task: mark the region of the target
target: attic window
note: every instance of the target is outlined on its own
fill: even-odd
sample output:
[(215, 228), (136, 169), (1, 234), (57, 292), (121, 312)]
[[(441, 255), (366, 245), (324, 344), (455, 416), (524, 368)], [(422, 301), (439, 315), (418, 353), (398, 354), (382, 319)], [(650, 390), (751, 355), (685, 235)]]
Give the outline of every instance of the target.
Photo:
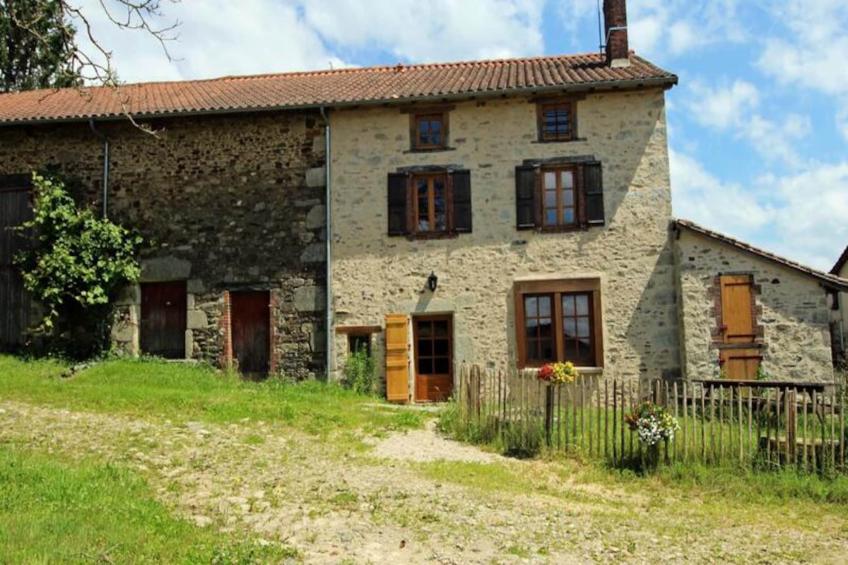
[(538, 104), (538, 119), (539, 135), (540, 141), (569, 141), (575, 139), (575, 103), (568, 101), (566, 102), (544, 103)]
[(435, 113), (413, 114), (411, 127), (412, 147), (415, 150), (431, 150), (444, 149), (447, 144), (447, 112), (437, 112)]

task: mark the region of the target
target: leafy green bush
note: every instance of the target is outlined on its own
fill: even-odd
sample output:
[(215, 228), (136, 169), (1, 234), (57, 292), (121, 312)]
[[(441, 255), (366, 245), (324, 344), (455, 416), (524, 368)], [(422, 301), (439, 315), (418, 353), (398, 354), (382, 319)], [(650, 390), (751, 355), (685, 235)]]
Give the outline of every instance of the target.
[(142, 238), (105, 218), (98, 218), (92, 209), (78, 207), (61, 180), (34, 174), (33, 179), (35, 200), (32, 219), (18, 228), (29, 240), (29, 244), (14, 260), (21, 270), (25, 287), (45, 310), (37, 332), (52, 341), (59, 342), (63, 353), (75, 357), (89, 357), (108, 345), (108, 321), (110, 301), (120, 286), (138, 280), (140, 269), (136, 256)]
[(374, 363), (372, 358), (365, 349), (360, 349), (349, 354), (345, 362), (343, 385), (359, 393), (369, 395), (376, 394), (376, 380)]

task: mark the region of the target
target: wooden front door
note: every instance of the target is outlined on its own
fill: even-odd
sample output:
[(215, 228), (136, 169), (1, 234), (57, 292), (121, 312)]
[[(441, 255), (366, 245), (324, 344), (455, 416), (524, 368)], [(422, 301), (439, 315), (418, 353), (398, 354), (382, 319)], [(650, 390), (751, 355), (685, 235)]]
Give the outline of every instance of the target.
[(452, 318), (448, 316), (422, 316), (413, 318), (414, 328), (415, 368), (415, 399), (420, 402), (447, 400), (453, 392), (453, 370)]
[(13, 229), (32, 217), (29, 178), (24, 175), (0, 177), (0, 349), (13, 349), (22, 344), (24, 335), (30, 324), (30, 298), (23, 285), (23, 281), (18, 269), (14, 264), (14, 258), (26, 243), (25, 238)]
[(748, 275), (724, 275), (720, 277), (721, 289), (721, 335), (720, 358), (726, 378), (737, 380), (751, 380), (756, 379), (761, 359), (760, 349), (754, 346), (757, 336), (752, 276)]
[(266, 291), (239, 291), (230, 293), (231, 322), (233, 357), (237, 362), (239, 371), (244, 374), (251, 375), (265, 375), (269, 372), (270, 350), (270, 293)]
[(182, 359), (186, 357), (185, 344), (186, 316), (186, 281), (141, 283), (141, 304), (140, 343), (142, 352), (171, 359)]

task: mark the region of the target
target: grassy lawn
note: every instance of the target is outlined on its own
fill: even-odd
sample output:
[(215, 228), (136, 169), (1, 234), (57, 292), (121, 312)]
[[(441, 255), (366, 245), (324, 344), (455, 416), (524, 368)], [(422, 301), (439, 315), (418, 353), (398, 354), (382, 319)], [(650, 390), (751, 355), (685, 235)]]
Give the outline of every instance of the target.
[(0, 356), (0, 398), (74, 409), (148, 417), (153, 416), (179, 421), (197, 420), (218, 423), (234, 423), (247, 419), (289, 425), (311, 433), (319, 434), (340, 430), (363, 430), (368, 433), (420, 427), (423, 423), (423, 414), (404, 410), (396, 410), (377, 399), (360, 395), (336, 385), (314, 381), (291, 383), (273, 379), (258, 383), (240, 380), (237, 375), (223, 373), (202, 365), (171, 363), (149, 359), (133, 359), (113, 360), (95, 364), (69, 378), (61, 377), (68, 368), (58, 361), (23, 360), (10, 356)]
[(134, 473), (120, 467), (93, 463), (67, 462), (57, 458), (0, 447), (0, 563), (107, 562), (238, 563), (260, 561), (277, 561), (297, 555), (294, 550), (282, 544), (259, 544), (255, 541), (222, 534), (211, 528), (201, 528), (172, 516), (161, 504), (154, 500), (145, 482)]

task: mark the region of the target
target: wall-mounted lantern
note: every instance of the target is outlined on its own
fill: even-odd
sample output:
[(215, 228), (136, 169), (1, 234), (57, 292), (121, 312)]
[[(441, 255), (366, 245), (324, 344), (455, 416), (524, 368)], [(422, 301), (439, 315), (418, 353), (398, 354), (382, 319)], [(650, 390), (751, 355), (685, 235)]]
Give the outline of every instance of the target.
[(427, 286), (431, 292), (435, 292), (437, 288), (438, 282), (438, 278), (434, 272), (431, 272), (427, 279)]

